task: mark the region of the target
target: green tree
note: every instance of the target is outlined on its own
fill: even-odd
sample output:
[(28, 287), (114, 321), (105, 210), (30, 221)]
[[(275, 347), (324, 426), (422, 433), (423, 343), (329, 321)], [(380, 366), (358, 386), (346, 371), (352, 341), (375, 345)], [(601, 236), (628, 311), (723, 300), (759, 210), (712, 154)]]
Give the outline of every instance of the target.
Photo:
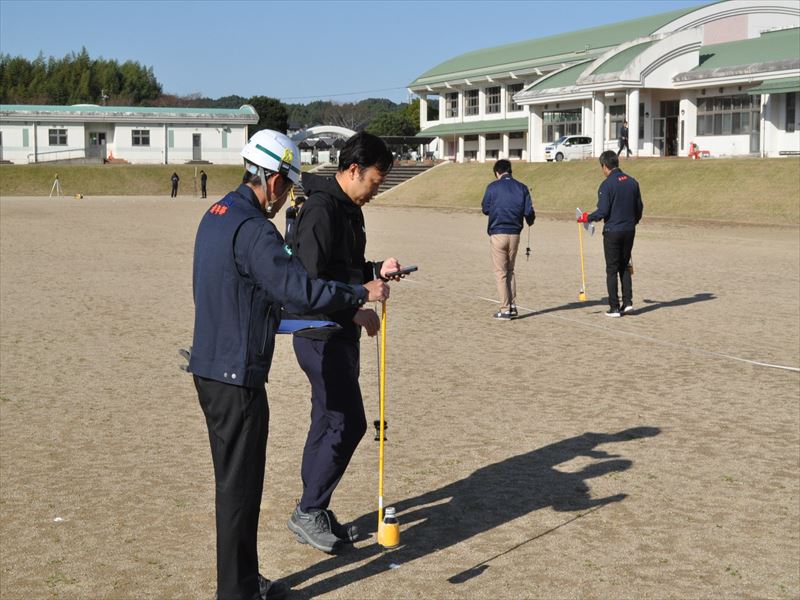
[(263, 129), (270, 129), (286, 133), (288, 126), (288, 112), (285, 105), (277, 99), (264, 96), (253, 96), (246, 103), (251, 105), (255, 109), (259, 116), (259, 122), (248, 127), (248, 135), (251, 136), (256, 132)]
[(403, 111), (397, 111), (378, 115), (370, 124), (367, 129), (368, 132), (381, 136), (413, 136), (416, 132), (416, 125), (410, 121), (408, 115)]

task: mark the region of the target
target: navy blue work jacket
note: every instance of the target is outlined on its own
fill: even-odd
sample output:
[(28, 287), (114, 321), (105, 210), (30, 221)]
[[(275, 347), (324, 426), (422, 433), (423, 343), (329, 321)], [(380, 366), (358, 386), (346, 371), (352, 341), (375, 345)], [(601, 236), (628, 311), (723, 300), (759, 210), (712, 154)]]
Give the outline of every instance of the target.
[(273, 355), (275, 333), (281, 317), (281, 308), (300, 314), (362, 306), (367, 298), (367, 290), (361, 286), (311, 279), (298, 261), (285, 250), (283, 239), (273, 224), (264, 214), (253, 191), (244, 184), (210, 207), (202, 218), (197, 233), (194, 252), (193, 283), (195, 310), (194, 338), (188, 371), (202, 377), (243, 387), (255, 387), (265, 384)]
[(482, 203), (482, 213), (489, 216), (487, 231), (489, 235), (500, 234), (519, 234), (523, 226), (523, 217), (528, 225), (532, 225), (535, 219), (535, 214), (531, 196), (527, 186), (508, 175), (503, 175), (502, 177), (494, 181), (487, 186)]
[(597, 209), (587, 217), (589, 221), (604, 221), (604, 232), (615, 232), (632, 231), (642, 218), (643, 206), (638, 182), (632, 177), (615, 168), (601, 184), (598, 190), (598, 200)]

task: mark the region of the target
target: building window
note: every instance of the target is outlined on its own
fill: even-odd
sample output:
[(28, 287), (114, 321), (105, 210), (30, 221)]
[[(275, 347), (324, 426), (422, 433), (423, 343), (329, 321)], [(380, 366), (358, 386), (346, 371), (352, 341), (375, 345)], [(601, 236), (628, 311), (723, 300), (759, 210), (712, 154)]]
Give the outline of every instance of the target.
[(458, 117), (458, 93), (447, 93), (445, 96), (445, 115), (447, 118)]
[(468, 116), (479, 115), (479, 90), (469, 90), (465, 92), (465, 115)]
[(49, 141), (49, 146), (67, 146), (67, 129), (48, 129)]
[(486, 110), (487, 114), (500, 113), (501, 111), (501, 86), (486, 88)]
[(132, 130), (132, 146), (150, 146), (150, 130)]
[(478, 135), (476, 134), (472, 134), (468, 135), (464, 135), (464, 141), (467, 142), (478, 141)]
[(517, 104), (513, 100), (513, 96), (524, 88), (524, 83), (518, 83), (520, 84), (507, 85), (507, 111), (512, 112), (522, 110), (522, 106)]
[(422, 102), (424, 101), (427, 105), (427, 121), (438, 121), (440, 108), (439, 96), (435, 95), (430, 95), (425, 99), (420, 101)]
[(582, 118), (580, 109), (557, 111), (545, 111), (543, 114), (545, 141), (550, 142), (554, 141), (560, 137), (568, 135), (577, 135), (581, 133), (581, 128)]
[(500, 138), (500, 134), (498, 133), (489, 133), (485, 135), (485, 139), (488, 141), (499, 140)]
[(524, 137), (524, 132), (520, 131), (515, 131), (517, 132), (510, 132), (509, 134), (509, 138), (512, 139), (523, 139)]
[(697, 98), (697, 136), (725, 135), (746, 135), (758, 130), (760, 117), (760, 105), (761, 99), (759, 95), (741, 94), (743, 95)]
[(619, 139), (620, 133), (623, 123), (626, 119), (625, 114), (625, 105), (614, 105), (609, 107), (610, 127), (610, 132), (609, 139)]
[(785, 117), (786, 115), (785, 132), (790, 133), (795, 131), (796, 110), (795, 106), (796, 102), (796, 92), (791, 92), (786, 94), (785, 98), (786, 106)]

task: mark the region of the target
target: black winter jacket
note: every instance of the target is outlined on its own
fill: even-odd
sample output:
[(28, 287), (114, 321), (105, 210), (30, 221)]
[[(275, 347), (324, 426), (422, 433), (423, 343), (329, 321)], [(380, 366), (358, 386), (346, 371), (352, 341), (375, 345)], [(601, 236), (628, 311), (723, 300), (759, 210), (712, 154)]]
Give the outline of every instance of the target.
[[(306, 198), (296, 218), (292, 243), (292, 253), (302, 264), (310, 276), (350, 284), (362, 284), (376, 278), (380, 271), (381, 263), (368, 262), (365, 258), (366, 237), (364, 217), (361, 208), (352, 201), (341, 188), (334, 177), (327, 178), (306, 172), (301, 179)], [(360, 329), (352, 320), (358, 308), (347, 308), (342, 310), (302, 315), (306, 319), (327, 319), (339, 324), (343, 329), (334, 334), (335, 338), (357, 340), (360, 336)], [(315, 333), (308, 333), (306, 337), (314, 337)]]

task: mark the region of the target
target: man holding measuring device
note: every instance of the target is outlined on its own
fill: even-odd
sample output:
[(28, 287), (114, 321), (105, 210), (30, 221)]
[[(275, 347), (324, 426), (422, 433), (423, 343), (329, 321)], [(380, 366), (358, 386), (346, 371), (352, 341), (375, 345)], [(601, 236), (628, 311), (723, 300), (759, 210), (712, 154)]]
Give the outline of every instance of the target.
[[(329, 507), (331, 498), (367, 428), (359, 380), (361, 327), (372, 337), (380, 331), (380, 319), (374, 310), (362, 307), (321, 314), (302, 316), (308, 319), (321, 319), (336, 322), (342, 328), (334, 332), (303, 332), (295, 334), (293, 341), (296, 358), (311, 383), (311, 423), (304, 449), (301, 472), (303, 494), (287, 524), (299, 541), (325, 552), (333, 552), (358, 538), (356, 527), (341, 525)], [(338, 170), (333, 178), (325, 178), (309, 173), (303, 174), (303, 185), (307, 198), (296, 220), (292, 251), (311, 277), (320, 277), (344, 283), (359, 284), (376, 279), (398, 279), (405, 274), (396, 258), (389, 258), (380, 263), (365, 260), (366, 235), (362, 207), (371, 200), (393, 165), (393, 156), (381, 139), (368, 133), (359, 133), (350, 138), (340, 152)]]

